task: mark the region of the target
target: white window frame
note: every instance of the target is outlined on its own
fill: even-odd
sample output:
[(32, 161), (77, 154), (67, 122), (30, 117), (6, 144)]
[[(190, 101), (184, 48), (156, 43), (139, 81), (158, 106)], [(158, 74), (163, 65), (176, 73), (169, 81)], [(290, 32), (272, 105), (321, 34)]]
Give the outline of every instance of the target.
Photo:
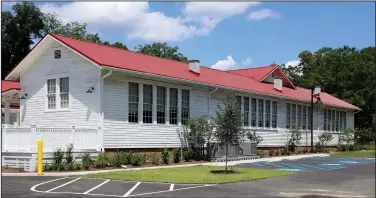
[[(296, 126), (298, 129), (298, 120), (300, 120), (300, 125), (301, 125), (299, 129), (303, 131), (307, 131), (310, 130), (309, 126), (311, 121), (310, 120), (311, 115), (309, 109), (310, 109), (310, 105), (302, 103), (290, 101), (286, 101), (285, 104), (285, 115), (284, 115), (286, 119), (285, 120), (285, 128), (287, 125), (287, 115), (286, 113), (287, 104), (290, 104), (290, 128), (292, 125), (292, 107), (293, 103), (296, 107), (295, 109), (296, 117)], [(304, 129), (302, 128), (303, 124), (303, 109), (306, 108), (306, 118), (305, 116), (306, 123), (306, 129)], [(298, 106), (301, 106), (301, 111), (300, 116), (299, 118), (298, 108), (299, 110)], [(286, 129), (288, 129), (287, 127)]]
[[(162, 82), (151, 80), (146, 80), (142, 79), (142, 80), (132, 77), (128, 77), (124, 82), (128, 84), (129, 82), (138, 83), (139, 85), (139, 104), (138, 109), (139, 107), (138, 123), (132, 123), (128, 121), (128, 116), (129, 108), (127, 105), (126, 112), (126, 119), (128, 124), (137, 125), (137, 124), (144, 125), (163, 125), (176, 127), (182, 125), (181, 117), (182, 101), (182, 89), (189, 90), (189, 105), (190, 103), (189, 112), (189, 118), (192, 114), (192, 87), (181, 85), (177, 85), (170, 83), (166, 82)], [(152, 123), (143, 123), (143, 85), (145, 84), (152, 85), (153, 89), (153, 100)], [(157, 123), (157, 86), (166, 87), (166, 109), (165, 124)], [(170, 118), (169, 112), (170, 108), (170, 88), (174, 88), (178, 90), (178, 107), (177, 124), (169, 124)]]
[[(66, 111), (70, 111), (71, 107), (72, 98), (71, 93), (71, 79), (68, 73), (61, 73), (63, 74), (48, 75), (46, 76), (45, 81), (45, 113), (54, 112)], [(61, 108), (60, 89), (60, 78), (68, 78), (69, 90), (68, 96), (69, 100), (68, 104), (68, 108)], [(54, 109), (48, 109), (48, 96), (47, 98), (48, 92), (48, 86), (47, 81), (51, 79), (55, 79), (56, 86), (56, 90), (55, 94), (56, 100), (55, 99), (56, 104), (56, 108)]]

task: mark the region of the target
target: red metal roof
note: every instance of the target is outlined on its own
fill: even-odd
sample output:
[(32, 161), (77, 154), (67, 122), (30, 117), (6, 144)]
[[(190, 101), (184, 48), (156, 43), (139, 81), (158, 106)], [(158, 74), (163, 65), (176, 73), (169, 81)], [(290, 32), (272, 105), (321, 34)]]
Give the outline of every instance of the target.
[[(48, 33), (53, 37), (99, 65), (153, 74), (204, 83), (213, 85), (217, 85), (249, 91), (301, 100), (310, 101), (310, 90), (299, 88), (293, 89), (285, 87), (283, 88), (282, 93), (274, 89), (272, 84), (261, 83), (256, 79), (261, 79), (273, 70), (276, 66), (270, 66), (252, 70), (257, 72), (252, 77), (241, 75), (231, 72), (229, 72), (213, 69), (206, 67), (201, 67), (199, 76), (189, 71), (188, 64), (143, 54), (139, 53), (98, 44), (67, 37), (60, 35)], [(325, 104), (360, 110), (359, 108), (326, 93), (320, 95)]]
[(277, 68), (277, 66), (271, 65), (269, 66), (260, 67), (254, 68), (246, 68), (242, 69), (230, 70), (228, 72), (241, 75), (248, 76), (253, 78), (257, 81), (259, 82), (260, 81), (273, 71), (273, 70)]
[(12, 81), (2, 80), (1, 87), (1, 89), (2, 93), (10, 90), (20, 90), (20, 83), (18, 82)]

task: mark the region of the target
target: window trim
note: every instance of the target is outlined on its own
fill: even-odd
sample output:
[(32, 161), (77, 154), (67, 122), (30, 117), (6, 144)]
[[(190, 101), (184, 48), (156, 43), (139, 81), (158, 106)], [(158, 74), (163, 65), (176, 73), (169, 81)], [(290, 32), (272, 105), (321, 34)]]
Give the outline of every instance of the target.
[[(45, 92), (44, 96), (45, 100), (45, 113), (58, 112), (62, 112), (71, 111), (72, 98), (71, 91), (72, 86), (71, 85), (71, 79), (69, 75), (69, 73), (60, 73), (62, 74), (46, 75), (44, 85)], [(68, 96), (69, 97), (68, 108), (61, 108), (60, 89), (60, 78), (68, 78), (69, 89)], [(54, 109), (48, 109), (48, 97), (47, 99), (48, 91), (48, 86), (47, 81), (51, 79), (55, 79), (56, 86), (56, 90), (55, 94), (56, 100), (55, 99), (56, 104), (56, 108)]]

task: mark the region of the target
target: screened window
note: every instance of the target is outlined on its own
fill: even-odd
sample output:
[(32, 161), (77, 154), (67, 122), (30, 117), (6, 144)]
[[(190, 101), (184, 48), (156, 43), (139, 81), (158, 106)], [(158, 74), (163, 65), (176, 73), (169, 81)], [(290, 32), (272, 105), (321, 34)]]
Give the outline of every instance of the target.
[(258, 118), (259, 122), (258, 127), (264, 127), (264, 100), (260, 99), (258, 100), (259, 108), (259, 114)]
[(244, 102), (243, 106), (244, 104), (243, 110), (244, 108), (244, 126), (248, 126), (249, 124), (249, 97), (244, 97)]
[(327, 129), (327, 118), (328, 120), (327, 113), (327, 109), (324, 109), (324, 131), (328, 130)]
[(296, 104), (292, 104), (292, 125), (298, 126), (295, 124), (297, 124), (296, 119)]
[(338, 111), (336, 111), (336, 131), (339, 131), (340, 130), (339, 126), (340, 116), (340, 112)]
[(298, 105), (297, 108), (297, 112), (298, 110), (297, 115), (297, 128), (301, 128), (302, 115), (301, 112), (302, 114), (301, 109), (301, 105)]
[(47, 95), (48, 105), (47, 103), (48, 109), (56, 109), (56, 79), (48, 79), (47, 82)]
[(138, 114), (139, 96), (139, 84), (137, 83), (129, 82), (129, 106), (128, 121), (132, 123), (137, 123), (138, 121)]
[(271, 124), (270, 119), (271, 104), (270, 100), (265, 100), (265, 127), (270, 128)]
[(331, 124), (332, 120), (331, 122), (332, 118), (331, 110), (327, 110), (327, 115), (328, 119), (327, 128), (328, 131), (331, 131)]
[(152, 119), (153, 101), (153, 87), (152, 85), (144, 84), (143, 87), (143, 123), (152, 123)]
[(239, 112), (241, 112), (241, 96), (236, 96), (236, 106)]
[(335, 131), (335, 111), (334, 110), (331, 111), (332, 113), (331, 117), (332, 115), (331, 119), (332, 118), (331, 122), (332, 120), (331, 127), (331, 131)]
[(272, 128), (277, 128), (277, 103), (276, 101), (272, 101)]
[(347, 127), (347, 121), (346, 112), (342, 112), (343, 125), (343, 129), (346, 129)]
[(170, 88), (170, 95), (169, 112), (169, 123), (175, 125), (177, 124), (177, 119), (178, 101), (178, 90), (175, 88)]
[(310, 129), (311, 129), (311, 119), (312, 113), (311, 115), (312, 111), (312, 108), (311, 107), (307, 107), (308, 111), (308, 123), (307, 128)]
[(182, 123), (184, 126), (187, 122), (188, 117), (189, 119), (189, 108), (190, 104), (189, 103), (190, 99), (189, 90), (186, 90), (182, 89), (182, 110), (181, 115)]
[(252, 127), (256, 127), (257, 123), (257, 106), (256, 101), (258, 101), (254, 98), (252, 98), (251, 101), (251, 113), (252, 111), (251, 116), (251, 125)]
[(306, 106), (302, 106), (302, 129), (306, 129), (307, 125), (307, 107)]
[(54, 50), (54, 59), (60, 59), (61, 57), (61, 50)]
[(290, 127), (291, 120), (291, 116), (290, 118), (291, 112), (291, 107), (290, 103), (286, 103), (286, 127), (288, 130), (291, 126)]
[(69, 78), (67, 77), (63, 78), (60, 78), (60, 108), (69, 108)]
[(166, 88), (161, 86), (157, 86), (157, 123), (160, 124), (164, 124), (166, 120)]

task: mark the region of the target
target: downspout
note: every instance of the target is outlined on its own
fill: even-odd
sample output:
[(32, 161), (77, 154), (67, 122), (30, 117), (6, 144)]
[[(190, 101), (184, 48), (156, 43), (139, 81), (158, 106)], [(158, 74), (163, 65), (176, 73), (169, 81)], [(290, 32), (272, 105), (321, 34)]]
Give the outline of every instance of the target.
[[(100, 89), (100, 104), (101, 122), (101, 132), (102, 130), (101, 137), (101, 152), (102, 152), (106, 151), (104, 149), (104, 116), (103, 104), (104, 106), (104, 79), (109, 76), (112, 75), (113, 70), (109, 70), (109, 72), (103, 76), (101, 78)], [(100, 73), (99, 71), (100, 77), (102, 74), (103, 67), (101, 65), (100, 69)]]
[(207, 113), (208, 117), (208, 122), (210, 122), (210, 101), (211, 97), (210, 97), (212, 93), (216, 92), (218, 89), (216, 86), (215, 89), (209, 92), (208, 95), (208, 115)]

